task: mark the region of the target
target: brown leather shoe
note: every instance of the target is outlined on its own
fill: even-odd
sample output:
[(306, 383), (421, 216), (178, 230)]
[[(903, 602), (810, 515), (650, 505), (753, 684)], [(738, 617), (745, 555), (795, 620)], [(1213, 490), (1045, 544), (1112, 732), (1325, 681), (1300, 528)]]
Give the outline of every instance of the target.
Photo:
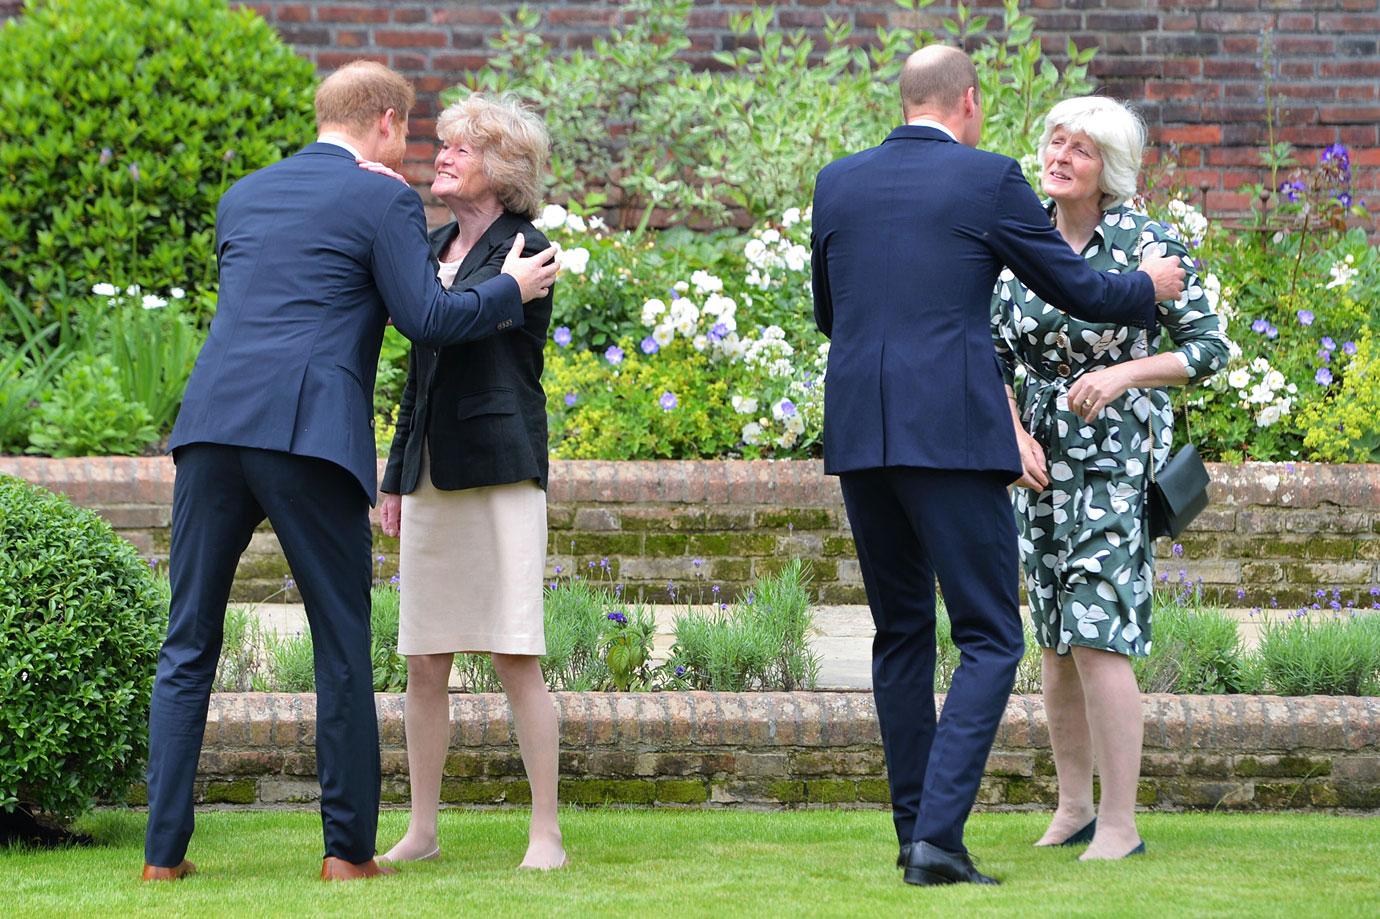
[(164, 867), (145, 864), (142, 873), (142, 881), (175, 881), (194, 874), (197, 870), (194, 864), (184, 859), (177, 867)]
[(396, 869), (378, 864), (374, 859), (358, 864), (351, 863), (341, 858), (328, 856), (323, 859), (321, 874), (321, 879), (329, 881), (348, 881), (395, 874)]

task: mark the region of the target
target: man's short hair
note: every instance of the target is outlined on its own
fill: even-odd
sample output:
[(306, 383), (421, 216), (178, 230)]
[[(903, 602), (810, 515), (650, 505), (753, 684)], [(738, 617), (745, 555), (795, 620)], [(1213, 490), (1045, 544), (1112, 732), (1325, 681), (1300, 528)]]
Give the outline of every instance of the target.
[[(899, 80), (900, 95), (903, 109), (908, 112), (926, 108), (948, 112), (957, 109), (962, 103), (967, 90), (980, 87), (975, 66), (965, 53), (959, 49), (940, 45), (926, 46), (924, 55), (913, 55), (903, 68)], [(926, 59), (918, 63), (914, 58), (922, 56)]]
[(394, 109), (399, 119), (405, 120), (415, 101), (415, 93), (410, 82), (394, 71), (377, 62), (361, 60), (344, 65), (322, 81), (315, 95), (316, 122), (318, 129), (325, 125), (341, 125), (361, 129), (367, 127), (389, 109)]

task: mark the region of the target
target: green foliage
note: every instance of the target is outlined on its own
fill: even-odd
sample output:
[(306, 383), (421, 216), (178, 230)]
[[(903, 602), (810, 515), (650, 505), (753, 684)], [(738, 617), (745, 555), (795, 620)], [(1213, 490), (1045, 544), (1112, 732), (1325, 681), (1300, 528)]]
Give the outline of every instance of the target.
[(406, 688), (407, 680), (406, 659), (397, 652), (400, 615), (400, 594), (396, 587), (389, 585), (375, 585), (371, 591), (371, 657), (373, 665), (373, 683), (375, 692), (401, 692)]
[[(561, 58), (539, 38), (540, 16), (523, 8), (492, 43), (494, 57), (467, 84), (470, 89), (513, 92), (544, 111), (553, 141), (552, 197), (607, 206), (617, 227), (644, 228), (659, 210), (663, 219), (716, 227), (733, 225), (738, 210), (760, 220), (807, 199), (817, 171), (833, 159), (879, 143), (901, 119), (895, 79), (907, 54), (935, 39), (926, 29), (878, 28), (875, 40), (862, 45), (847, 23), (829, 21), (822, 47), (800, 32), (785, 34), (770, 27), (776, 12), (770, 5), (730, 18), (736, 50), (716, 53), (717, 71), (698, 71), (676, 55), (690, 44), (685, 35), (691, 0), (637, 0), (627, 5), (623, 26), (585, 50)], [(1020, 158), (1034, 150), (1041, 115), (1057, 100), (1090, 91), (1085, 67), (1093, 52), (1072, 50), (1072, 63), (1061, 75), (1041, 54), (1032, 18), (1020, 13), (1018, 0), (1004, 0), (1004, 35), (975, 38), (991, 148)], [(986, 20), (968, 19), (961, 7), (959, 21), (948, 23), (949, 31), (965, 36), (981, 30)], [(903, 0), (899, 5), (914, 12), (930, 6), (933, 0)]]
[(98, 800), (118, 800), (140, 775), (147, 750), (147, 719), (157, 654), (167, 619), (166, 592), (132, 547), (95, 514), (12, 477), (0, 476), (0, 686), (6, 687), (0, 709), (0, 808), (8, 811), (21, 804), (64, 818), (81, 813)]
[[(944, 600), (940, 596), (936, 602), (935, 630), (936, 646), (936, 661), (934, 687), (937, 692), (947, 692), (952, 684), (953, 678), (961, 662), (961, 654), (953, 640), (951, 625)], [(1042, 676), (1042, 653), (1028, 621), (1023, 621), (1024, 652), (1018, 665), (1012, 691), (1016, 694), (1034, 694), (1040, 692)]]
[(661, 671), (668, 672), (676, 687), (735, 692), (756, 690), (787, 691), (815, 688), (820, 664), (819, 655), (809, 647), (808, 640), (814, 622), (809, 602), (809, 568), (796, 558), (774, 576), (760, 578), (738, 603), (707, 612), (691, 607), (674, 619), (675, 642)]
[[(31, 0), (24, 14), (0, 28), (0, 121), (6, 125), (0, 147), (0, 283), (20, 292), (38, 317), (51, 317), (68, 289), (87, 290), (93, 282), (141, 283), (161, 290), (178, 285), (194, 292), (210, 289), (215, 280), (214, 217), (220, 195), (236, 179), (297, 149), (312, 138), (313, 65), (295, 54), (260, 17), (248, 8), (230, 9), (225, 0)], [(0, 326), (0, 338), (12, 337), (12, 329)]]
[(1303, 444), (1313, 458), (1328, 462), (1374, 463), (1380, 460), (1380, 359), (1372, 330), (1363, 328), (1355, 343), (1355, 353), (1346, 361), (1339, 385), (1331, 387), (1321, 399), (1307, 404), (1300, 413), (1299, 425), (1304, 431)]
[(314, 691), (315, 685), (314, 651), (311, 634), (298, 632), (284, 637), (265, 633), (265, 650), (271, 675), (271, 691), (302, 693)]
[(1220, 610), (1203, 608), (1197, 603), (1181, 604), (1164, 591), (1157, 591), (1153, 612), (1153, 654), (1132, 660), (1138, 683), (1143, 692), (1167, 692), (1189, 694), (1215, 694), (1248, 691), (1245, 664), (1236, 621)]
[[(107, 356), (114, 370), (114, 378), (126, 400), (146, 407), (156, 432), (169, 432), (175, 420), (187, 382), (205, 337), (193, 316), (175, 298), (163, 306), (146, 307), (129, 303), (117, 297), (110, 299), (107, 310), (90, 309), (85, 315), (102, 317), (94, 349)], [(163, 298), (153, 297), (152, 302), (161, 302)]]
[(128, 400), (115, 379), (116, 369), (107, 357), (84, 353), (68, 362), (51, 389), (45, 393), (30, 428), (28, 452), (60, 457), (99, 455), (139, 455), (159, 437), (148, 411), (142, 404)]
[(1319, 620), (1310, 618), (1301, 611), (1280, 620), (1268, 620), (1264, 626), (1258, 651), (1263, 677), (1271, 691), (1283, 695), (1380, 695), (1380, 615), (1352, 613)]
[(265, 691), (269, 685), (267, 670), (271, 663), (265, 650), (271, 638), (264, 631), (253, 610), (242, 607), (227, 608), (223, 629), (222, 647), (212, 688), (216, 692), (234, 692)]

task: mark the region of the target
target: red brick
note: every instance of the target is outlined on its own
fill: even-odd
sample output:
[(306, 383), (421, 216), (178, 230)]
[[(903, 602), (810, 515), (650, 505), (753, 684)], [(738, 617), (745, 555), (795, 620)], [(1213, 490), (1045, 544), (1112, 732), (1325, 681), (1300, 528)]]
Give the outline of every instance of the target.
[(1380, 106), (1324, 106), (1319, 112), (1319, 119), (1322, 123), (1332, 124), (1373, 123), (1380, 119)]
[(382, 47), (400, 48), (411, 47), (445, 47), (449, 42), (448, 33), (434, 30), (391, 30), (377, 29), (374, 33), (375, 43)]
[(389, 12), (387, 8), (376, 6), (320, 6), (316, 8), (317, 22), (363, 23), (376, 23), (388, 21)]
[(428, 18), (427, 9), (419, 7), (399, 7), (392, 10), (392, 21), (397, 23), (412, 24), (426, 22)]
[(437, 10), (432, 17), (433, 24), (440, 25), (446, 24), (492, 26), (502, 26), (504, 21), (504, 16), (502, 11), (481, 6), (461, 6), (453, 3), (449, 8)]
[(1198, 126), (1169, 127), (1162, 129), (1160, 136), (1161, 143), (1175, 142), (1187, 144), (1217, 144), (1221, 142), (1221, 130), (1219, 126), (1213, 125), (1196, 125)]

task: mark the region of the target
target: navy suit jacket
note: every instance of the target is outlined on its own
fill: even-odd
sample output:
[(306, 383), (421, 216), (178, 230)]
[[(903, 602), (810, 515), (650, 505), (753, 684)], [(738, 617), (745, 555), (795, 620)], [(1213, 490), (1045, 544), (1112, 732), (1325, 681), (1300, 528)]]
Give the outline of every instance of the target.
[(831, 340), (825, 392), (824, 457), (827, 474), (893, 466), (1003, 472), (1016, 479), (1022, 472), (1008, 401), (990, 333), (990, 304), (996, 279), (1004, 264), (1043, 299), (1084, 320), (1153, 328), (1156, 318), (1152, 280), (1141, 271), (1121, 276), (1096, 272), (1057, 233), (1014, 159), (958, 144), (938, 129), (902, 125), (879, 146), (830, 163), (818, 175), (813, 205), (812, 276), (816, 324)]
[(377, 456), (374, 439), (372, 398), (379, 350), (388, 317), (413, 342), (435, 347), (481, 338), (523, 325), (520, 287), (512, 277), (500, 274), (464, 290), (445, 291), (435, 276), (421, 200), (415, 191), (398, 181), (360, 169), (349, 152), (333, 144), (315, 142), (293, 156), (242, 178), (220, 200), (217, 216), (217, 249), (220, 283), (217, 311), (187, 387), (168, 449), (194, 443), (212, 443), (265, 449), (324, 459), (342, 466), (357, 479), (372, 503), (376, 496)]

